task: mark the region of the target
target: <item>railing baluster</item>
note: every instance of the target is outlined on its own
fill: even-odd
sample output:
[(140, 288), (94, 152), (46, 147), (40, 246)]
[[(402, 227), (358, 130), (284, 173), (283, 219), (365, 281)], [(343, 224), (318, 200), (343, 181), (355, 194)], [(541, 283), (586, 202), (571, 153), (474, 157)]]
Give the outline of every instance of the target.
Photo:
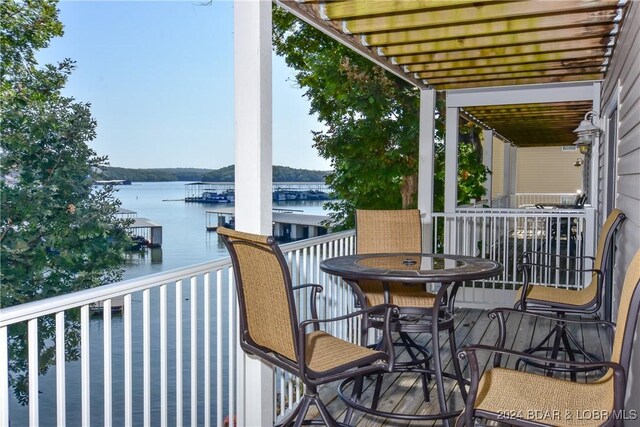
[(176, 346), (175, 344), (176, 358), (175, 362), (176, 370), (176, 425), (183, 425), (183, 355), (182, 312), (182, 298), (183, 300), (182, 290), (183, 280), (177, 280), (175, 287), (175, 317), (176, 321), (175, 326), (175, 334)]
[(132, 324), (131, 293), (124, 296), (123, 320), (124, 334), (124, 389), (125, 411), (125, 426), (133, 426), (132, 413), (132, 345), (131, 326)]
[(104, 425), (109, 426), (113, 425), (112, 416), (112, 333), (111, 315), (112, 305), (112, 299), (108, 299), (103, 302), (103, 355), (103, 391)]
[[(62, 427), (66, 425), (66, 376), (65, 333), (65, 312), (61, 311), (55, 314), (56, 333), (55, 334), (56, 356), (56, 425)], [(9, 425), (8, 422), (5, 424), (0, 416), (0, 425)], [(7, 390), (7, 388), (0, 384), (1, 390)], [(0, 371), (0, 378), (5, 378), (2, 371)], [(0, 356), (0, 363), (6, 366)], [(6, 342), (1, 337), (0, 342)]]
[(198, 410), (198, 380), (197, 382), (198, 375), (197, 352), (198, 352), (197, 339), (197, 304), (198, 300), (197, 289), (197, 276), (192, 276), (190, 283), (190, 352), (190, 356), (191, 356), (189, 369), (191, 374), (190, 383), (191, 423), (192, 426), (197, 426)]
[(165, 427), (168, 425), (168, 341), (168, 324), (167, 301), (167, 284), (160, 285), (160, 371), (160, 401), (161, 405), (160, 412), (160, 426)]
[[(9, 426), (9, 383), (8, 379), (9, 375), (8, 369), (9, 365), (8, 354), (8, 327), (4, 326), (0, 328), (0, 388), (3, 392), (0, 395), (0, 425), (5, 426)], [(58, 392), (58, 416), (57, 421), (61, 420), (60, 411), (60, 395)], [(58, 342), (58, 323), (56, 322), (56, 345)], [(57, 365), (60, 364), (59, 354), (57, 351), (56, 360)], [(64, 425), (64, 417), (62, 417), (63, 423), (60, 425)], [(59, 319), (56, 317), (56, 321)]]
[(90, 358), (89, 317), (89, 305), (85, 305), (81, 307), (81, 374), (82, 424), (86, 426), (91, 424), (90, 413)]
[[(238, 365), (236, 357), (236, 350), (240, 348), (238, 342), (239, 318), (239, 310), (236, 309), (237, 305), (236, 290), (234, 285), (233, 268), (228, 268), (228, 292), (229, 296), (228, 309), (229, 314), (228, 319), (229, 323), (228, 327), (229, 359), (229, 427), (233, 427), (236, 425), (244, 425), (244, 420), (240, 418), (236, 421), (235, 416), (246, 403), (243, 398), (244, 394), (244, 369), (238, 369)], [(236, 382), (238, 386), (238, 399), (236, 402), (236, 395), (235, 386)], [(238, 329), (235, 329), (234, 324)], [(242, 355), (237, 356), (242, 357)]]
[(204, 318), (204, 340), (203, 344), (204, 350), (204, 425), (207, 427), (211, 425), (211, 381), (210, 344), (210, 324), (211, 320), (210, 305), (211, 301), (210, 300), (210, 273), (208, 272), (204, 274), (204, 310), (203, 314)]
[(151, 425), (151, 346), (150, 295), (150, 289), (145, 289), (142, 294), (143, 298), (143, 419), (144, 425)]
[[(224, 332), (223, 327), (223, 314), (222, 310), (223, 296), (222, 270), (218, 270), (216, 273), (216, 397), (217, 401), (216, 410), (216, 425), (219, 426), (223, 424), (224, 413), (223, 404), (223, 336)], [(233, 336), (229, 335), (229, 341), (233, 342)], [(231, 294), (231, 290), (229, 288), (229, 294)], [(229, 303), (229, 309), (231, 309), (231, 305)], [(228, 320), (232, 320), (230, 316)]]
[(39, 368), (38, 329), (38, 319), (36, 318), (28, 321), (28, 372), (29, 412), (29, 424), (33, 426), (39, 425), (39, 391), (38, 382)]

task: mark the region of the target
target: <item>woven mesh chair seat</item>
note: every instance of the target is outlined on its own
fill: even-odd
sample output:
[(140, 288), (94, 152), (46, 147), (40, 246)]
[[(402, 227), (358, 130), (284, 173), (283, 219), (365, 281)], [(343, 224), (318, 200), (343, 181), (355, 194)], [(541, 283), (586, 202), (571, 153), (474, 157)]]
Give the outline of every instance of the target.
[[(532, 284), (528, 287), (527, 302), (539, 302), (547, 305), (552, 304), (560, 304), (565, 306), (569, 305), (579, 307), (588, 305), (594, 302), (597, 285), (593, 282), (590, 286), (582, 290), (575, 290), (559, 288), (544, 285)], [(517, 292), (516, 297), (516, 301), (520, 300), (523, 288), (522, 286)]]
[[(436, 295), (432, 293), (425, 291), (424, 285), (408, 285), (400, 283), (389, 283), (390, 299), (389, 303), (401, 307), (407, 307), (430, 308), (434, 306), (436, 299)], [(384, 287), (382, 283), (375, 281), (364, 280), (357, 283), (365, 296), (367, 305), (372, 306), (383, 304), (385, 303), (384, 296)]]
[(600, 381), (593, 383), (578, 383), (530, 373), (501, 368), (494, 368), (484, 373), (480, 380), (475, 409), (488, 411), (513, 417), (558, 426), (601, 426), (603, 419), (593, 419), (604, 410), (612, 411), (614, 391), (612, 375), (606, 374)]
[(308, 367), (313, 371), (317, 373), (323, 373), (328, 371), (337, 370), (347, 364), (353, 364), (360, 361), (363, 365), (371, 363), (377, 360), (386, 360), (386, 354), (382, 352), (373, 350), (342, 340), (322, 331), (314, 331), (306, 336), (306, 353), (305, 357)]

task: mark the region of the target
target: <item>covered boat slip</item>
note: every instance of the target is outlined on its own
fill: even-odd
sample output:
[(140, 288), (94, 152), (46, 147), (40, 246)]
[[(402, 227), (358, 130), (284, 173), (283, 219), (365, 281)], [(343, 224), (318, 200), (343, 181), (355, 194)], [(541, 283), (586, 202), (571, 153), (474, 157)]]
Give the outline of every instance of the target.
[[(286, 242), (319, 236), (327, 234), (328, 229), (325, 224), (329, 216), (323, 215), (304, 214), (301, 210), (281, 208), (274, 208), (272, 215), (273, 224), (271, 234), (280, 242)], [(206, 227), (207, 231), (215, 231), (220, 226), (231, 227), (235, 227), (235, 208), (232, 207), (228, 208), (221, 208), (206, 211)]]

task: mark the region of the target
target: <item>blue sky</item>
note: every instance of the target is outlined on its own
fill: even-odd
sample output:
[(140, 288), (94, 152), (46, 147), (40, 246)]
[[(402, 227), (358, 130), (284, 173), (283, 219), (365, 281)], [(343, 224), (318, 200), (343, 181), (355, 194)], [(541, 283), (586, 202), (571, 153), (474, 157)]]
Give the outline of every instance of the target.
[[(101, 155), (108, 155), (112, 166), (149, 168), (154, 167), (192, 167), (217, 168), (234, 163), (233, 135), (233, 2), (215, 0), (211, 6), (202, 6), (196, 1), (127, 2), (121, 1), (61, 1), (59, 5), (61, 20), (65, 27), (65, 36), (53, 40), (49, 48), (39, 53), (40, 63), (52, 63), (67, 57), (77, 61), (77, 68), (69, 80), (65, 94), (84, 102), (90, 102), (93, 116), (98, 121), (97, 138), (89, 144)], [(273, 164), (312, 169), (329, 169), (329, 163), (319, 157), (312, 146), (311, 131), (323, 128), (309, 113), (309, 103), (293, 80), (294, 72), (286, 67), (284, 60), (274, 55), (273, 65)]]

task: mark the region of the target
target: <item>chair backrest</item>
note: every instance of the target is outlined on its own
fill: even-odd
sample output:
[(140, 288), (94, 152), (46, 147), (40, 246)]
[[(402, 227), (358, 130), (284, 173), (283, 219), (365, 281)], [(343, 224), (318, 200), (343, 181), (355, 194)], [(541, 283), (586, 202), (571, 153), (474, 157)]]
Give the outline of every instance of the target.
[(290, 274), (285, 260), (273, 237), (235, 231), (220, 226), (216, 231), (222, 238), (230, 253), (233, 265), (240, 312), (240, 335), (244, 350), (252, 351), (245, 346), (257, 347), (266, 353), (274, 352), (297, 362), (296, 341), (297, 314), (294, 302)]
[[(603, 225), (599, 236), (598, 241), (593, 268), (602, 271), (602, 279), (606, 278), (608, 274), (608, 268), (612, 263), (607, 262), (613, 251), (614, 241), (617, 231), (626, 218), (623, 212), (615, 208), (609, 215)], [(603, 289), (596, 285), (598, 278), (595, 272), (592, 276), (592, 281), (590, 286), (587, 287), (582, 291), (591, 296), (591, 301), (596, 301), (598, 307), (600, 307)]]
[(603, 225), (599, 236), (597, 248), (595, 256), (594, 268), (602, 271), (605, 276), (607, 272), (607, 260), (613, 250), (614, 239), (617, 231), (626, 218), (625, 214), (621, 211), (615, 208), (609, 215)]
[(588, 194), (584, 193), (576, 196), (576, 198), (574, 201), (573, 208), (582, 209), (586, 203), (587, 199), (587, 195)]
[(420, 212), (417, 208), (410, 210), (356, 210), (356, 249), (358, 254), (403, 252), (412, 253), (422, 252), (422, 238)]
[(627, 271), (622, 289), (616, 322), (616, 329), (612, 351), (612, 362), (621, 363), (628, 375), (631, 355), (640, 306), (640, 250), (638, 250), (635, 255), (630, 264)]

